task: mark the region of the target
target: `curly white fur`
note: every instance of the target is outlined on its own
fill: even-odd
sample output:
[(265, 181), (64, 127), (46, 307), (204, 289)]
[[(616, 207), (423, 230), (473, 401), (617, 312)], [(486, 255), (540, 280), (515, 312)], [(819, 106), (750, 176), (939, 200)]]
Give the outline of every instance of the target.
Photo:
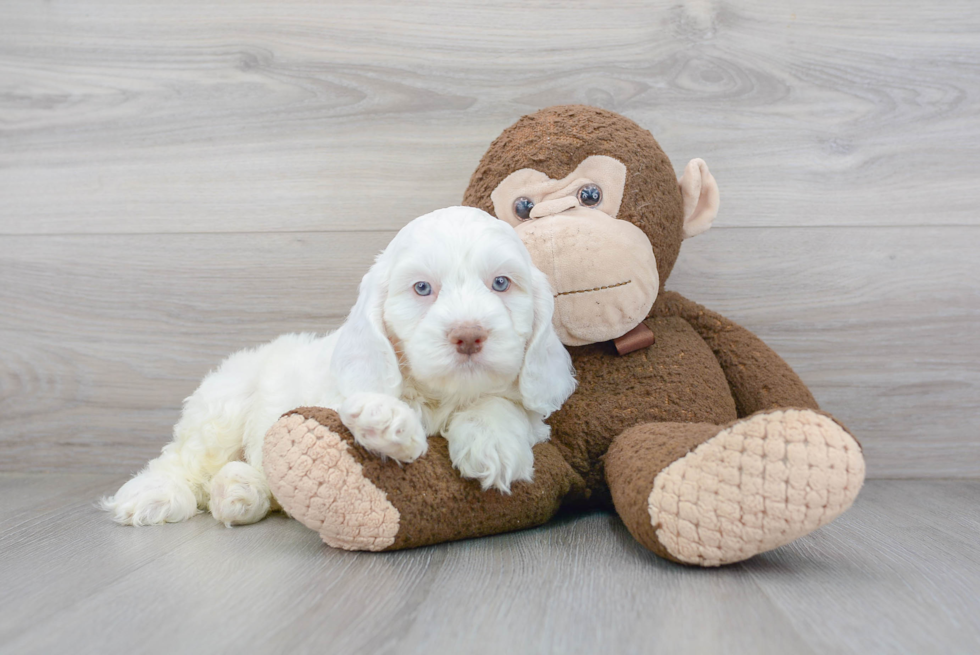
[[(533, 445), (548, 438), (550, 428), (542, 421), (565, 401), (575, 388), (570, 358), (552, 328), (553, 296), (546, 277), (532, 265), (530, 257), (512, 227), (477, 209), (453, 206), (415, 219), (399, 232), (361, 281), (359, 297), (343, 327), (328, 336), (289, 333), (259, 348), (237, 352), (222, 363), (184, 403), (183, 414), (174, 429), (174, 441), (112, 497), (103, 499), (101, 506), (120, 524), (143, 525), (182, 521), (206, 508), (225, 525), (254, 523), (265, 516), (274, 502), (261, 469), (262, 444), (265, 434), (282, 413), (299, 406), (323, 406), (337, 410), (358, 443), (380, 455), (408, 463), (425, 454), (428, 436), (442, 434), (448, 441), (452, 460), (463, 476), (479, 480), (484, 488), (509, 492), (512, 482), (533, 478)], [(481, 327), (487, 334), (478, 353), (461, 353), (447, 335), (460, 326)], [(506, 277), (510, 286), (502, 292), (492, 288), (495, 278)], [(432, 292), (421, 296), (414, 285), (427, 281)]]

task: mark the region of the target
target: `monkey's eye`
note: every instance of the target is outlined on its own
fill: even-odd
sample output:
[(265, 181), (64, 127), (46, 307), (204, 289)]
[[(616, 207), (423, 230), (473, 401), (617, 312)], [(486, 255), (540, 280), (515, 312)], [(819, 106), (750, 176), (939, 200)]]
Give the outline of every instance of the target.
[(425, 281), (420, 281), (414, 284), (414, 288), (415, 292), (420, 296), (429, 296), (432, 292), (431, 284)]
[(519, 197), (514, 203), (514, 213), (523, 221), (529, 220), (531, 211), (534, 206), (534, 202), (525, 197)]
[(583, 206), (590, 207), (595, 207), (601, 202), (602, 194), (600, 187), (594, 184), (588, 184), (579, 189), (578, 194), (579, 201)]
[(500, 292), (506, 291), (509, 287), (511, 282), (508, 277), (502, 276), (497, 276), (493, 281), (492, 286), (493, 290)]

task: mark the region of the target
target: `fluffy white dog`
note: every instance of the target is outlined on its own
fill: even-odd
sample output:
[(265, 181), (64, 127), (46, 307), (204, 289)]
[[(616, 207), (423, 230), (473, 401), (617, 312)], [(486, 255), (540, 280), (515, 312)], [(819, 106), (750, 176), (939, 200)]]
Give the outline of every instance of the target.
[(479, 480), (484, 488), (509, 492), (511, 482), (533, 478), (533, 445), (548, 438), (550, 429), (542, 420), (562, 405), (575, 388), (570, 357), (552, 329), (553, 295), (546, 276), (536, 269), (513, 227), (476, 208), (454, 207), (424, 215), (403, 227), (362, 280), (358, 299), (343, 327), (329, 335), (287, 334), (260, 348), (233, 353), (185, 402), (182, 416), (174, 429), (174, 441), (102, 506), (120, 524), (141, 525), (183, 521), (206, 507), (225, 525), (253, 523), (267, 515), (273, 501), (261, 467), (263, 437), (280, 415), (298, 406), (322, 406), (335, 409), (358, 443), (378, 455), (409, 463), (427, 452), (427, 435), (442, 435), (448, 440), (451, 459), (463, 476)]

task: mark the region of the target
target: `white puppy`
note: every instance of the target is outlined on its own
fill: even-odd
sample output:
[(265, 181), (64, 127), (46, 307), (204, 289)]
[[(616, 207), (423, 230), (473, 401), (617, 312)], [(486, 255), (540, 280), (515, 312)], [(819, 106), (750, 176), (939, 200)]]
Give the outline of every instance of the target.
[(255, 523), (268, 513), (272, 500), (261, 466), (263, 436), (282, 413), (300, 406), (323, 406), (337, 410), (358, 443), (374, 453), (408, 463), (427, 452), (427, 435), (442, 435), (448, 440), (451, 459), (463, 476), (479, 480), (484, 488), (509, 492), (511, 482), (533, 478), (533, 445), (549, 438), (549, 428), (542, 420), (562, 405), (575, 388), (570, 357), (552, 329), (553, 296), (546, 276), (536, 269), (513, 227), (477, 209), (453, 206), (415, 219), (399, 232), (361, 281), (359, 297), (344, 325), (328, 337), (292, 333), (256, 349), (237, 352), (220, 365), (185, 402), (182, 416), (174, 429), (174, 441), (102, 506), (118, 523), (138, 525), (183, 521), (206, 507), (225, 525)]

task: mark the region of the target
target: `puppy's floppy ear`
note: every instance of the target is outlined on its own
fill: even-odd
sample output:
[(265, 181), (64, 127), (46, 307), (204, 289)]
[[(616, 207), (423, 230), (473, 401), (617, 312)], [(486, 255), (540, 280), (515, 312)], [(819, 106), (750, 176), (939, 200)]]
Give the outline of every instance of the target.
[(546, 417), (559, 408), (572, 393), (576, 385), (570, 355), (559, 339), (552, 326), (554, 307), (553, 292), (545, 274), (532, 267), (532, 290), (534, 305), (534, 315), (533, 332), (528, 344), (519, 380), (519, 385), (524, 408), (540, 413)]
[(401, 390), (402, 379), (394, 350), (387, 336), (382, 314), (387, 295), (388, 261), (383, 252), (361, 281), (358, 298), (347, 319), (339, 331), (330, 366), (332, 378), (336, 381), (338, 390), (344, 396), (359, 392), (383, 393), (399, 397)]

